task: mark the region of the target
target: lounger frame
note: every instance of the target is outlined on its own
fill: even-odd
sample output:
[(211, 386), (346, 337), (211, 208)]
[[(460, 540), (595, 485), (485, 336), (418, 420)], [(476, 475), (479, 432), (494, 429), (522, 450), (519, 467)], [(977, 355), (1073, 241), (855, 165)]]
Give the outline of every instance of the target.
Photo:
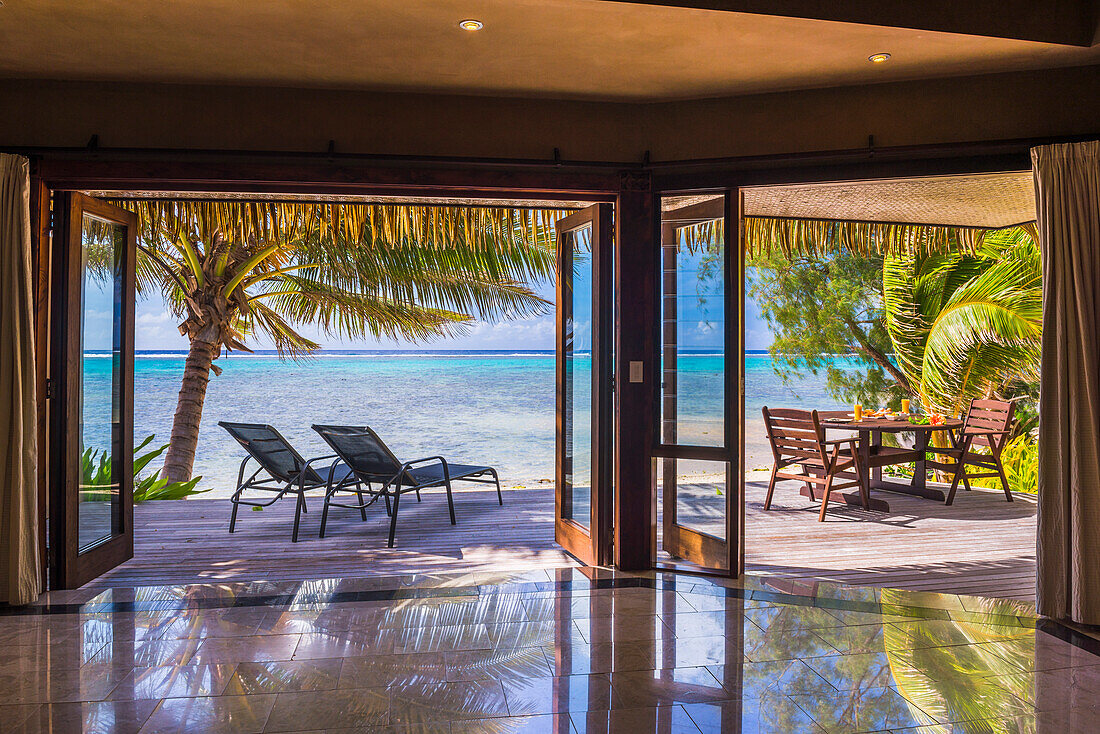
[[(451, 525), (456, 524), (452, 487), (454, 481), (495, 484), (498, 497), (498, 504), (503, 505), (499, 476), (493, 467), (460, 465), (461, 469), (456, 472), (443, 456), (435, 455), (404, 462), (400, 461), (373, 430), (367, 426), (312, 425), (313, 427), (351, 470), (347, 476), (331, 483), (326, 490), (319, 536), (324, 538), (330, 506), (362, 511), (382, 497), (390, 520), (388, 547), (394, 547), (401, 494), (415, 493), (420, 502), (420, 490), (438, 487), (445, 487)], [(341, 442), (341, 438), (361, 439), (370, 445), (374, 466), (369, 465), (364, 456), (352, 452), (347, 444)], [(416, 478), (416, 468), (436, 464), (441, 470), (437, 476)], [(339, 492), (356, 492), (358, 503), (347, 503), (336, 501)]]

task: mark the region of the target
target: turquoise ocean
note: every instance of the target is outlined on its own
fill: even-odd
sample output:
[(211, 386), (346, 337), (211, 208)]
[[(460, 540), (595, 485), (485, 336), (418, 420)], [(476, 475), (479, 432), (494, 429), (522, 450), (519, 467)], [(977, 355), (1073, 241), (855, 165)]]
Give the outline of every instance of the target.
[[(555, 360), (553, 351), (326, 351), (305, 362), (282, 361), (274, 353), (234, 354), (216, 360), (224, 373), (210, 379), (194, 472), (204, 477), (200, 485), (217, 490), (206, 497), (226, 494), (234, 485), (242, 452), (217, 421), (263, 422), (276, 426), (306, 457), (330, 453), (310, 427), (314, 423), (370, 425), (403, 460), (441, 453), (456, 462), (496, 465), (505, 485), (533, 485), (553, 479), (555, 439)], [(833, 409), (841, 407), (824, 392), (823, 377), (809, 377), (786, 384), (775, 374), (769, 354), (746, 354), (746, 464), (749, 469), (767, 464), (770, 458), (759, 419), (761, 406)], [(159, 444), (168, 442), (185, 356), (178, 352), (138, 352), (135, 364), (135, 438), (155, 433)], [(721, 357), (712, 353), (680, 356), (680, 415), (701, 435), (720, 435), (722, 407)], [(105, 389), (111, 359), (87, 359), (86, 387), (100, 383), (93, 374), (100, 372)]]

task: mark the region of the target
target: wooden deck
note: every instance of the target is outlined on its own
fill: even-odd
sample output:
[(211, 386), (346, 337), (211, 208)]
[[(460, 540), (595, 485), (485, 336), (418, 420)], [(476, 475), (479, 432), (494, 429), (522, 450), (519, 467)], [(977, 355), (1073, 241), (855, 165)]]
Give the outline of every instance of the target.
[(294, 504), (286, 499), (258, 513), (242, 507), (234, 534), (228, 534), (230, 503), (227, 499), (146, 502), (135, 506), (135, 557), (91, 583), (95, 586), (122, 586), (227, 581), (280, 580), (403, 575), (412, 573), (521, 570), (579, 565), (553, 541), (553, 488), (542, 489), (504, 490), (504, 506), (498, 505), (495, 491), (459, 491), (455, 493), (456, 526), (450, 526), (445, 496), (437, 490), (425, 491), (419, 504), (411, 494), (402, 499), (395, 548), (387, 549), (388, 519), (382, 506), (369, 507), (365, 523), (357, 512), (340, 508), (331, 510), (324, 540), (318, 537), (321, 504), (319, 495), (310, 499), (308, 514), (303, 515), (299, 543), (290, 543)]
[(842, 583), (1034, 600), (1036, 565), (1036, 498), (1019, 495), (1009, 504), (1000, 490), (960, 491), (952, 506), (916, 497), (890, 493), (880, 493), (890, 504), (890, 513), (871, 512), (844, 506), (831, 509), (825, 523), (817, 522), (818, 505), (801, 496), (797, 484), (790, 482), (777, 485), (771, 511), (763, 511), (767, 474), (746, 483), (746, 565), (749, 572), (833, 581)]
[[(514, 571), (576, 564), (553, 540), (553, 490), (546, 488), (504, 491), (505, 506), (497, 506), (494, 492), (470, 491), (456, 493), (457, 526), (449, 525), (444, 497), (425, 493), (423, 503), (409, 502), (402, 506), (396, 549), (386, 549), (386, 516), (380, 507), (371, 508), (365, 524), (353, 510), (333, 511), (326, 539), (317, 539), (320, 503), (304, 517), (300, 543), (289, 543), (293, 504), (283, 501), (262, 512), (242, 511), (235, 534), (227, 534), (229, 507), (227, 499), (145, 503), (135, 508), (135, 558), (92, 583), (96, 586), (126, 586), (177, 583), (397, 575), (426, 572)], [(817, 507), (799, 494), (795, 483), (780, 484), (770, 512), (762, 511), (765, 483), (756, 475), (747, 483), (746, 564), (748, 572), (854, 584), (1026, 599), (1034, 599), (1035, 551), (1035, 506), (1033, 498), (1021, 497), (1009, 505), (998, 491), (961, 492), (952, 506), (908, 496), (887, 495), (892, 511), (887, 514), (846, 507), (831, 510), (826, 523), (817, 522)], [(689, 508), (697, 500), (701, 519), (715, 506), (713, 489), (683, 499)]]

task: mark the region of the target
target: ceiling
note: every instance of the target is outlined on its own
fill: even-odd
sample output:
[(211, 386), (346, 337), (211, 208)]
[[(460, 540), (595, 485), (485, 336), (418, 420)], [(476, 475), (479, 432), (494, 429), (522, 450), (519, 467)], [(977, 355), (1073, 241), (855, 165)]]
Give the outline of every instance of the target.
[[(6, 0), (0, 8), (0, 77), (308, 87), (627, 101), (674, 100), (1099, 63), (1100, 47), (1092, 49), (1027, 41), (744, 13), (585, 0), (273, 0), (262, 2), (240, 0), (82, 0)], [(485, 29), (474, 33), (458, 29), (458, 21), (469, 16), (484, 21)], [(881, 50), (893, 54), (886, 64), (870, 64), (866, 57)]]
[(1036, 218), (1034, 179), (1031, 171), (989, 174), (937, 176), (914, 178), (755, 187), (744, 190), (744, 216), (898, 223), (990, 228), (1001, 228), (1030, 222)]

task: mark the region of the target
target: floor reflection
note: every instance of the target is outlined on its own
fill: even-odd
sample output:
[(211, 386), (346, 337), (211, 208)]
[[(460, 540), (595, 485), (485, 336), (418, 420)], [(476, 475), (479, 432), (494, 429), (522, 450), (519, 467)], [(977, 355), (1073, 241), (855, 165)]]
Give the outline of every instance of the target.
[(309, 582), (112, 589), (77, 603), (57, 604), (0, 616), (0, 732), (314, 731), (327, 729), (474, 732), (816, 732), (897, 731), (940, 732), (1093, 731), (1100, 699), (1100, 658), (1017, 602), (788, 582), (753, 577), (726, 583), (675, 575), (630, 576), (589, 569), (565, 569), (527, 574), (445, 575)]

